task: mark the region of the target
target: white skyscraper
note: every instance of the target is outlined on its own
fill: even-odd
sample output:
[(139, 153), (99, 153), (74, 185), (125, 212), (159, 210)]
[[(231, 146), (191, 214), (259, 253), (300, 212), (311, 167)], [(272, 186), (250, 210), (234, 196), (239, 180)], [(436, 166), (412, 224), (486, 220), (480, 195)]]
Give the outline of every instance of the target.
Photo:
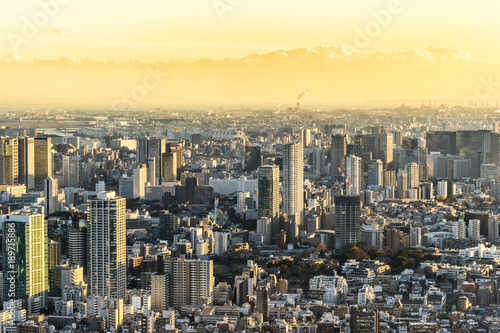
[(421, 228), (419, 227), (412, 227), (410, 231), (410, 247), (420, 247), (421, 245)]
[(347, 180), (351, 186), (347, 186), (347, 195), (359, 195), (361, 188), (361, 176), (362, 172), (361, 167), (361, 158), (356, 156), (352, 155), (347, 157), (346, 158), (346, 173), (345, 173)]
[(447, 181), (443, 180), (444, 181), (438, 181), (437, 186), (437, 195), (438, 197), (442, 196), (447, 197), (448, 194), (447, 191), (448, 186)]
[(410, 163), (405, 166), (405, 170), (407, 174), (408, 188), (408, 189), (417, 188), (419, 187), (419, 181), (420, 183), (419, 174), (419, 165), (416, 163)]
[(124, 299), (126, 290), (126, 221), (125, 217), (126, 199), (117, 197), (114, 192), (102, 192), (97, 194), (97, 199), (92, 199), (88, 201), (89, 209), (88, 217), (89, 247), (89, 272), (88, 276), (89, 290), (89, 295)]
[(480, 235), (480, 224), (481, 224), (480, 220), (476, 219), (473, 219), (469, 220), (469, 225), (468, 230), (469, 234), (469, 238), (476, 241), (479, 241), (481, 236)]
[(44, 182), (45, 209), (45, 215), (47, 216), (57, 211), (58, 209), (58, 180), (51, 177), (47, 177)]
[(134, 198), (144, 198), (145, 194), (145, 185), (147, 181), (147, 176), (148, 176), (147, 172), (147, 167), (144, 163), (133, 170), (133, 186)]
[(293, 216), (298, 216), (298, 220), (303, 224), (303, 210), (304, 206), (303, 199), (303, 146), (299, 143), (290, 143), (283, 146), (283, 212), (287, 214), (287, 217)]
[(466, 225), (464, 219), (457, 221), (454, 222), (452, 227), (452, 231), (456, 239), (465, 239), (466, 235)]

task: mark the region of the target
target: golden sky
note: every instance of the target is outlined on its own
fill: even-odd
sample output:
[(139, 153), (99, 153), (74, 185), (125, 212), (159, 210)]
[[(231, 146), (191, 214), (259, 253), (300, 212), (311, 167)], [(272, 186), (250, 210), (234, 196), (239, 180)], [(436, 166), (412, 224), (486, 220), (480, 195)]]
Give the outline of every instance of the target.
[(273, 104), (294, 105), (298, 94), (309, 88), (311, 92), (303, 102), (337, 105), (343, 103), (361, 103), (368, 100), (425, 100), (432, 99), (481, 102), (500, 99), (500, 76), (496, 67), (499, 62), (500, 46), (498, 13), (500, 2), (492, 0), (467, 1), (435, 0), (318, 0), (314, 1), (298, 0), (119, 0), (0, 0), (0, 51), (0, 103), (93, 103), (119, 108), (125, 105), (134, 108), (155, 104), (164, 107), (170, 104)]

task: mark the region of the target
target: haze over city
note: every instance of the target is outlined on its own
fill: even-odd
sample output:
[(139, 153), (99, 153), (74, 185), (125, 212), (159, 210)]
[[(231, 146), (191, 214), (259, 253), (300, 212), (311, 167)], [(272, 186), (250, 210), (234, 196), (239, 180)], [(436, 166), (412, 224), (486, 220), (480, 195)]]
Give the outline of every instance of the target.
[(0, 33), (5, 37), (0, 42), (0, 70), (0, 103), (5, 104), (37, 104), (56, 103), (98, 105), (102, 107), (112, 107), (113, 101), (142, 82), (148, 68), (160, 71), (165, 77), (139, 104), (200, 105), (294, 106), (296, 95), (309, 88), (313, 91), (304, 102), (316, 108), (324, 106), (396, 106), (402, 102), (418, 105), (422, 100), (438, 100), (463, 105), (481, 83), (481, 79), (495, 83), (484, 100), (496, 101), (500, 96), (497, 81), (500, 76), (495, 65), (499, 60), (500, 43), (495, 36), (498, 24), (495, 12), (496, 1), (483, 1), (479, 4), (463, 1), (327, 1), (228, 1), (222, 0), (200, 1), (121, 1), (119, 6), (110, 1), (61, 1), (52, 6), (30, 1), (3, 0), (0, 16)]

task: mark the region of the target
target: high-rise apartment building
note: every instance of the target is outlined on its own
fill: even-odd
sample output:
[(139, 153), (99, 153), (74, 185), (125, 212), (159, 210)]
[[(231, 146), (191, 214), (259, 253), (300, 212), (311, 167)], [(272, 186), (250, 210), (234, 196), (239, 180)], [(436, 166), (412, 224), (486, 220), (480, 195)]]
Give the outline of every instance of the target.
[(173, 182), (177, 181), (177, 174), (178, 164), (177, 166), (178, 159), (177, 157), (178, 153), (176, 152), (167, 152), (162, 154), (161, 159), (162, 157), (162, 170), (161, 181), (164, 182)]
[(146, 164), (142, 164), (133, 169), (133, 197), (136, 198), (144, 198), (145, 194), (145, 187), (147, 180), (147, 174), (148, 170)]
[(279, 166), (260, 166), (258, 170), (258, 213), (259, 218), (267, 218), (271, 219), (271, 235), (269, 235), (271, 242), (278, 233), (279, 201), (280, 197), (279, 188)]
[(359, 195), (362, 188), (362, 180), (361, 182), (362, 177), (361, 158), (356, 156), (352, 155), (347, 157), (346, 156), (346, 161), (345, 165), (346, 165), (345, 175), (349, 184), (346, 188), (347, 195)]
[(368, 173), (367, 186), (382, 186), (384, 185), (383, 176), (383, 164), (381, 160), (372, 160), (368, 162)]
[(360, 196), (346, 196), (343, 195), (339, 196), (334, 196), (335, 231), (335, 249), (336, 253), (341, 253), (344, 249), (346, 245), (351, 243), (354, 244), (360, 240), (360, 227), (361, 203)]
[(283, 212), (287, 214), (287, 218), (293, 216), (303, 224), (304, 197), (303, 192), (303, 146), (299, 143), (290, 143), (283, 146)]
[(166, 289), (168, 293), (167, 298), (169, 301), (169, 306), (179, 309), (185, 305), (196, 305), (200, 299), (207, 298), (210, 304), (213, 293), (214, 282), (213, 269), (213, 261), (209, 260), (199, 260), (172, 258), (164, 261), (164, 270), (170, 285)]
[(89, 200), (88, 205), (88, 222), (87, 226), (88, 230), (89, 246), (89, 266), (88, 271), (89, 295), (124, 299), (126, 290), (126, 222), (125, 217), (126, 199), (117, 197), (114, 192), (102, 192), (97, 194), (97, 198)]
[(168, 241), (169, 245), (173, 243), (174, 239), (174, 234), (180, 231), (180, 218), (177, 216), (166, 211), (161, 211), (159, 215), (160, 239)]

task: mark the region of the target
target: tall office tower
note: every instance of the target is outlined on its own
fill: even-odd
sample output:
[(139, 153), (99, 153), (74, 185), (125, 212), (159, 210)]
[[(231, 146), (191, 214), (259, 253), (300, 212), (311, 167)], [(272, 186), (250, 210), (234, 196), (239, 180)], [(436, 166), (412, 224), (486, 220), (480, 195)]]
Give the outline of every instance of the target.
[[(4, 303), (16, 300), (22, 300), (26, 302), (26, 309), (29, 314), (40, 313), (40, 309), (46, 307), (47, 297), (49, 282), (48, 272), (47, 223), (41, 214), (33, 215), (7, 215), (2, 225), (3, 235), (3, 299)], [(4, 306), (4, 309), (10, 308), (10, 305)]]
[(244, 170), (248, 172), (250, 172), (256, 169), (262, 165), (262, 161), (261, 148), (260, 146), (245, 146), (245, 153)]
[(331, 174), (333, 177), (340, 176), (338, 169), (340, 167), (344, 173), (345, 167), (346, 148), (347, 142), (346, 135), (342, 134), (340, 135), (332, 135), (331, 138)]
[(471, 219), (470, 221), (469, 219), (468, 231), (468, 235), (471, 240), (478, 241), (481, 239), (480, 229), (481, 225), (481, 221), (476, 219)]
[(134, 198), (144, 198), (145, 194), (145, 185), (147, 181), (147, 166), (144, 164), (142, 164), (133, 169), (133, 194)]
[(63, 187), (79, 187), (79, 172), (80, 174), (79, 165), (79, 155), (74, 155), (68, 156), (64, 155), (62, 160), (63, 168)]
[(424, 182), (426, 183), (422, 183), (420, 187), (421, 193), (421, 199), (424, 200), (429, 200), (434, 198), (434, 190), (433, 183), (431, 182)]
[(162, 312), (168, 310), (169, 304), (169, 300), (168, 298), (170, 293), (169, 288), (169, 276), (165, 274), (153, 274), (151, 278), (151, 310), (158, 312)]
[(8, 138), (4, 137), (0, 137), (0, 183), (7, 185), (17, 185), (19, 180), (18, 157), (18, 139)]
[(58, 200), (58, 196), (59, 188), (57, 179), (50, 177), (45, 179), (44, 185), (45, 207), (45, 215), (47, 216), (59, 210)]
[(367, 186), (382, 186), (384, 185), (383, 178), (383, 164), (381, 160), (372, 160), (368, 162), (368, 173)]
[(359, 195), (362, 188), (363, 188), (362, 183), (362, 179), (361, 158), (356, 156), (352, 155), (347, 157), (346, 158), (346, 164), (345, 162), (346, 167), (345, 174), (348, 182), (351, 186), (346, 186), (346, 195)]
[(391, 170), (388, 170), (383, 172), (383, 185), (384, 187), (389, 186), (395, 186), (396, 184), (396, 175), (395, 171)]
[(303, 146), (299, 143), (290, 143), (283, 146), (283, 211), (290, 217), (293, 215), (297, 217), (301, 225), (303, 224), (304, 194), (303, 183), (304, 185), (303, 176)]
[(258, 218), (267, 218), (271, 219), (271, 236), (270, 234), (271, 242), (275, 238), (279, 231), (279, 227), (278, 223), (280, 198), (279, 181), (279, 167), (274, 165), (272, 166), (262, 166), (258, 168), (258, 178), (259, 176), (258, 185)]
[(490, 164), (495, 164), (496, 166), (500, 166), (500, 135), (497, 131), (496, 133), (490, 133), (489, 136), (489, 143), (490, 143), (486, 153), (486, 162)]
[(404, 199), (406, 196), (406, 192), (408, 184), (408, 176), (406, 172), (399, 172), (397, 175), (396, 179), (396, 183), (397, 197), (400, 199)]
[(419, 171), (419, 167), (417, 163), (413, 163), (405, 165), (405, 171), (407, 175), (408, 187), (408, 189), (418, 188), (420, 183)]
[[(147, 158), (155, 157), (155, 173), (158, 180), (162, 175), (162, 154), (166, 152), (166, 143), (165, 139), (154, 138), (148, 140), (147, 145)], [(157, 179), (156, 183), (157, 185), (159, 182)]]
[(126, 222), (125, 217), (126, 199), (115, 196), (115, 192), (102, 192), (97, 194), (97, 199), (92, 199), (88, 201), (88, 226), (89, 247), (89, 272), (88, 276), (89, 290), (89, 295), (124, 299), (126, 290)]
[(180, 231), (180, 218), (176, 215), (172, 214), (167, 211), (161, 211), (159, 215), (160, 239), (163, 240), (167, 240), (169, 245), (173, 244), (174, 238), (174, 234)]
[(491, 241), (496, 241), (500, 236), (500, 219), (496, 218), (498, 217), (493, 217), (489, 220), (488, 229), (488, 240)]
[(156, 163), (156, 159), (153, 157), (147, 159), (147, 182), (149, 182), (151, 186), (152, 185), (156, 185), (156, 171), (155, 167)]
[(166, 152), (169, 153), (175, 153), (176, 155), (176, 167), (179, 168), (183, 167), (184, 165), (184, 157), (183, 148), (182, 146), (177, 144), (169, 143), (170, 144), (166, 144)]
[(148, 163), (148, 142), (149, 138), (146, 136), (139, 136), (137, 140), (137, 163), (140, 164), (144, 164)]
[(52, 240), (51, 239), (48, 243), (48, 268), (49, 270), (53, 267), (61, 265), (61, 245), (59, 242)]
[(80, 229), (73, 229), (69, 231), (69, 262), (71, 266), (77, 265), (83, 267), (84, 273), (87, 277), (88, 258), (87, 243), (87, 226), (81, 226)]
[(394, 144), (396, 148), (401, 148), (402, 144), (402, 140), (403, 136), (401, 131), (393, 131), (393, 136)]
[(458, 220), (460, 221), (455, 221), (453, 222), (452, 231), (456, 239), (465, 239), (466, 237), (466, 224), (464, 220), (462, 219)]
[(300, 141), (304, 148), (310, 146), (311, 142), (311, 130), (309, 129), (302, 129), (300, 135)]
[(34, 138), (24, 137), (18, 138), (18, 170), (19, 184), (24, 184), (27, 191), (33, 191), (35, 187), (35, 153)]
[(173, 182), (177, 181), (177, 153), (175, 152), (168, 152), (162, 154), (162, 169), (161, 182)]
[(364, 141), (364, 151), (372, 151), (372, 159), (380, 159), (384, 163), (384, 167), (393, 162), (393, 133), (384, 133), (382, 134), (366, 134)]
[(269, 321), (269, 294), (268, 290), (266, 286), (259, 286), (261, 287), (257, 287), (256, 291), (257, 295), (257, 311), (261, 316), (262, 314), (262, 321), (265, 322)]
[(169, 302), (169, 306), (179, 309), (185, 305), (196, 305), (201, 298), (209, 298), (210, 303), (213, 292), (214, 279), (213, 272), (213, 261), (209, 260), (199, 260), (172, 258), (168, 258), (164, 263), (164, 267), (169, 283), (168, 289), (170, 294), (168, 296)]
[(419, 227), (411, 227), (410, 232), (410, 247), (419, 247), (422, 245), (421, 240), (421, 228)]
[(372, 310), (371, 311), (365, 310), (361, 310), (356, 306), (352, 306), (350, 312), (350, 333), (379, 333), (379, 314), (378, 309)]
[(51, 138), (35, 138), (34, 142), (35, 152), (35, 191), (44, 191), (44, 182), (47, 177), (53, 177), (53, 158), (52, 149)]
[(347, 244), (356, 244), (360, 239), (360, 225), (361, 203), (360, 196), (345, 196), (335, 196), (334, 198), (335, 230), (335, 252), (338, 254), (342, 253)]

